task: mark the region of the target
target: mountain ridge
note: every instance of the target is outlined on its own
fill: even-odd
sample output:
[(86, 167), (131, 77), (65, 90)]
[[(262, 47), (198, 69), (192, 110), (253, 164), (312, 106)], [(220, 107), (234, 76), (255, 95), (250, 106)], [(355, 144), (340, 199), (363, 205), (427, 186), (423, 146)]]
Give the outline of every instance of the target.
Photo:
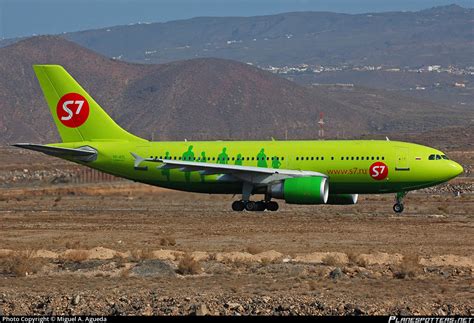
[(319, 113), (324, 111), (328, 137), (348, 137), (365, 133), (384, 133), (400, 129), (415, 130), (422, 126), (437, 128), (442, 121), (447, 126), (467, 123), (472, 112), (468, 110), (455, 114), (450, 106), (431, 104), (421, 100), (409, 99), (378, 90), (354, 88), (311, 88), (302, 86), (273, 74), (243, 63), (215, 58), (205, 58), (181, 61), (158, 65), (144, 65), (128, 63), (110, 59), (59, 37), (45, 36), (27, 39), (0, 49), (0, 112), (0, 140), (3, 144), (23, 141), (42, 142), (51, 142), (59, 139), (32, 69), (32, 64), (58, 64), (64, 66), (71, 74), (117, 122), (130, 132), (148, 139), (167, 140), (263, 139), (278, 138), (301, 139), (317, 138)]

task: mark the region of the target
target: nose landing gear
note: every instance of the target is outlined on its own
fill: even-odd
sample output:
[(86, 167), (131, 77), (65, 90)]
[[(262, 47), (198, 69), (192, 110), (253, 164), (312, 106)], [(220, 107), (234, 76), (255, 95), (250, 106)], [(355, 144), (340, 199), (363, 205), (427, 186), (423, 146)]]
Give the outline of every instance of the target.
[(401, 213), (404, 211), (403, 198), (406, 196), (407, 192), (398, 192), (396, 195), (396, 199), (395, 197), (396, 202), (393, 207), (394, 212), (397, 213)]

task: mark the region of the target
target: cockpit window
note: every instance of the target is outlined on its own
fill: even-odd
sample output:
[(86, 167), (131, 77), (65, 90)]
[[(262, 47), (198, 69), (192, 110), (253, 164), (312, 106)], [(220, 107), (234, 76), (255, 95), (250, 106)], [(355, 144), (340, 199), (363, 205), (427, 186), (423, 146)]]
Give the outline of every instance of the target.
[(431, 154), (433, 155), (429, 155), (428, 159), (430, 160), (434, 160), (449, 159), (447, 156), (443, 155)]

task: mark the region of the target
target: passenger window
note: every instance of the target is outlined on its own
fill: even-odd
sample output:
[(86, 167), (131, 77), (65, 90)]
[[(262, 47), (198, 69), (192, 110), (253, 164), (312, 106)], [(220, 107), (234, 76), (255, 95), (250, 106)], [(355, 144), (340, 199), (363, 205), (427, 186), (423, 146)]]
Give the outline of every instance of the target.
[(359, 160), (359, 157), (357, 155), (356, 160)]
[(374, 157), (372, 155), (371, 160), (374, 160)]
[(334, 160), (334, 157), (332, 155), (331, 160)]
[(299, 159), (299, 157), (296, 157), (297, 162)]
[(311, 157), (311, 160), (314, 160), (314, 157)]
[(362, 155), (361, 160), (364, 160), (364, 157)]
[(316, 157), (316, 160), (319, 160), (319, 157)]
[(321, 157), (321, 160), (324, 160), (324, 157)]
[(284, 158), (284, 157), (282, 157), (281, 159), (283, 162)]
[(382, 155), (382, 160), (384, 160), (384, 157)]
[(344, 157), (341, 157), (341, 160), (344, 160)]
[(351, 157), (351, 160), (354, 160), (354, 157)]
[(376, 160), (379, 160), (379, 157), (377, 155)]

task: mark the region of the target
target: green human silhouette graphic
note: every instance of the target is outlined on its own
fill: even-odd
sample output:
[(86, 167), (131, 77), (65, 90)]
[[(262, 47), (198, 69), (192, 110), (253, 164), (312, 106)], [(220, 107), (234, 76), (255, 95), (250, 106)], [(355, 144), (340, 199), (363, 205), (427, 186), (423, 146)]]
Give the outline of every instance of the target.
[(281, 163), (278, 158), (279, 157), (276, 156), (272, 157), (272, 168), (278, 169), (279, 167), (280, 169)]
[(218, 164), (227, 164), (228, 162), (228, 155), (226, 153), (226, 149), (228, 148), (224, 147), (221, 153), (221, 154), (218, 155)]
[[(201, 151), (201, 155), (200, 162), (207, 162), (206, 152), (205, 154), (204, 150), (202, 153)], [(200, 174), (202, 175), (200, 175), (201, 181), (201, 182), (205, 182), (205, 175)]]
[[(183, 153), (182, 158), (182, 160), (187, 161), (194, 161), (194, 152), (192, 151), (193, 147), (194, 146), (190, 145), (185, 153)], [(185, 180), (186, 182), (190, 182), (190, 178), (191, 172), (185, 172)]]
[[(161, 174), (167, 178), (167, 181), (170, 181), (170, 169), (162, 169), (161, 172)], [(167, 151), (165, 154), (164, 159), (167, 160), (165, 159), (170, 159), (170, 155), (168, 154), (171, 154)]]
[(258, 154), (257, 157), (257, 167), (267, 167), (267, 165), (266, 156), (264, 152), (264, 148), (262, 148)]
[(194, 146), (190, 145), (185, 153), (183, 153), (182, 158), (182, 160), (189, 161), (193, 161), (194, 159), (194, 152), (192, 151), (193, 147)]
[(235, 165), (242, 165), (242, 155), (240, 154), (238, 154), (236, 158)]
[(207, 162), (206, 152), (205, 154), (204, 150), (202, 153), (201, 151), (201, 156), (200, 161), (203, 162)]

